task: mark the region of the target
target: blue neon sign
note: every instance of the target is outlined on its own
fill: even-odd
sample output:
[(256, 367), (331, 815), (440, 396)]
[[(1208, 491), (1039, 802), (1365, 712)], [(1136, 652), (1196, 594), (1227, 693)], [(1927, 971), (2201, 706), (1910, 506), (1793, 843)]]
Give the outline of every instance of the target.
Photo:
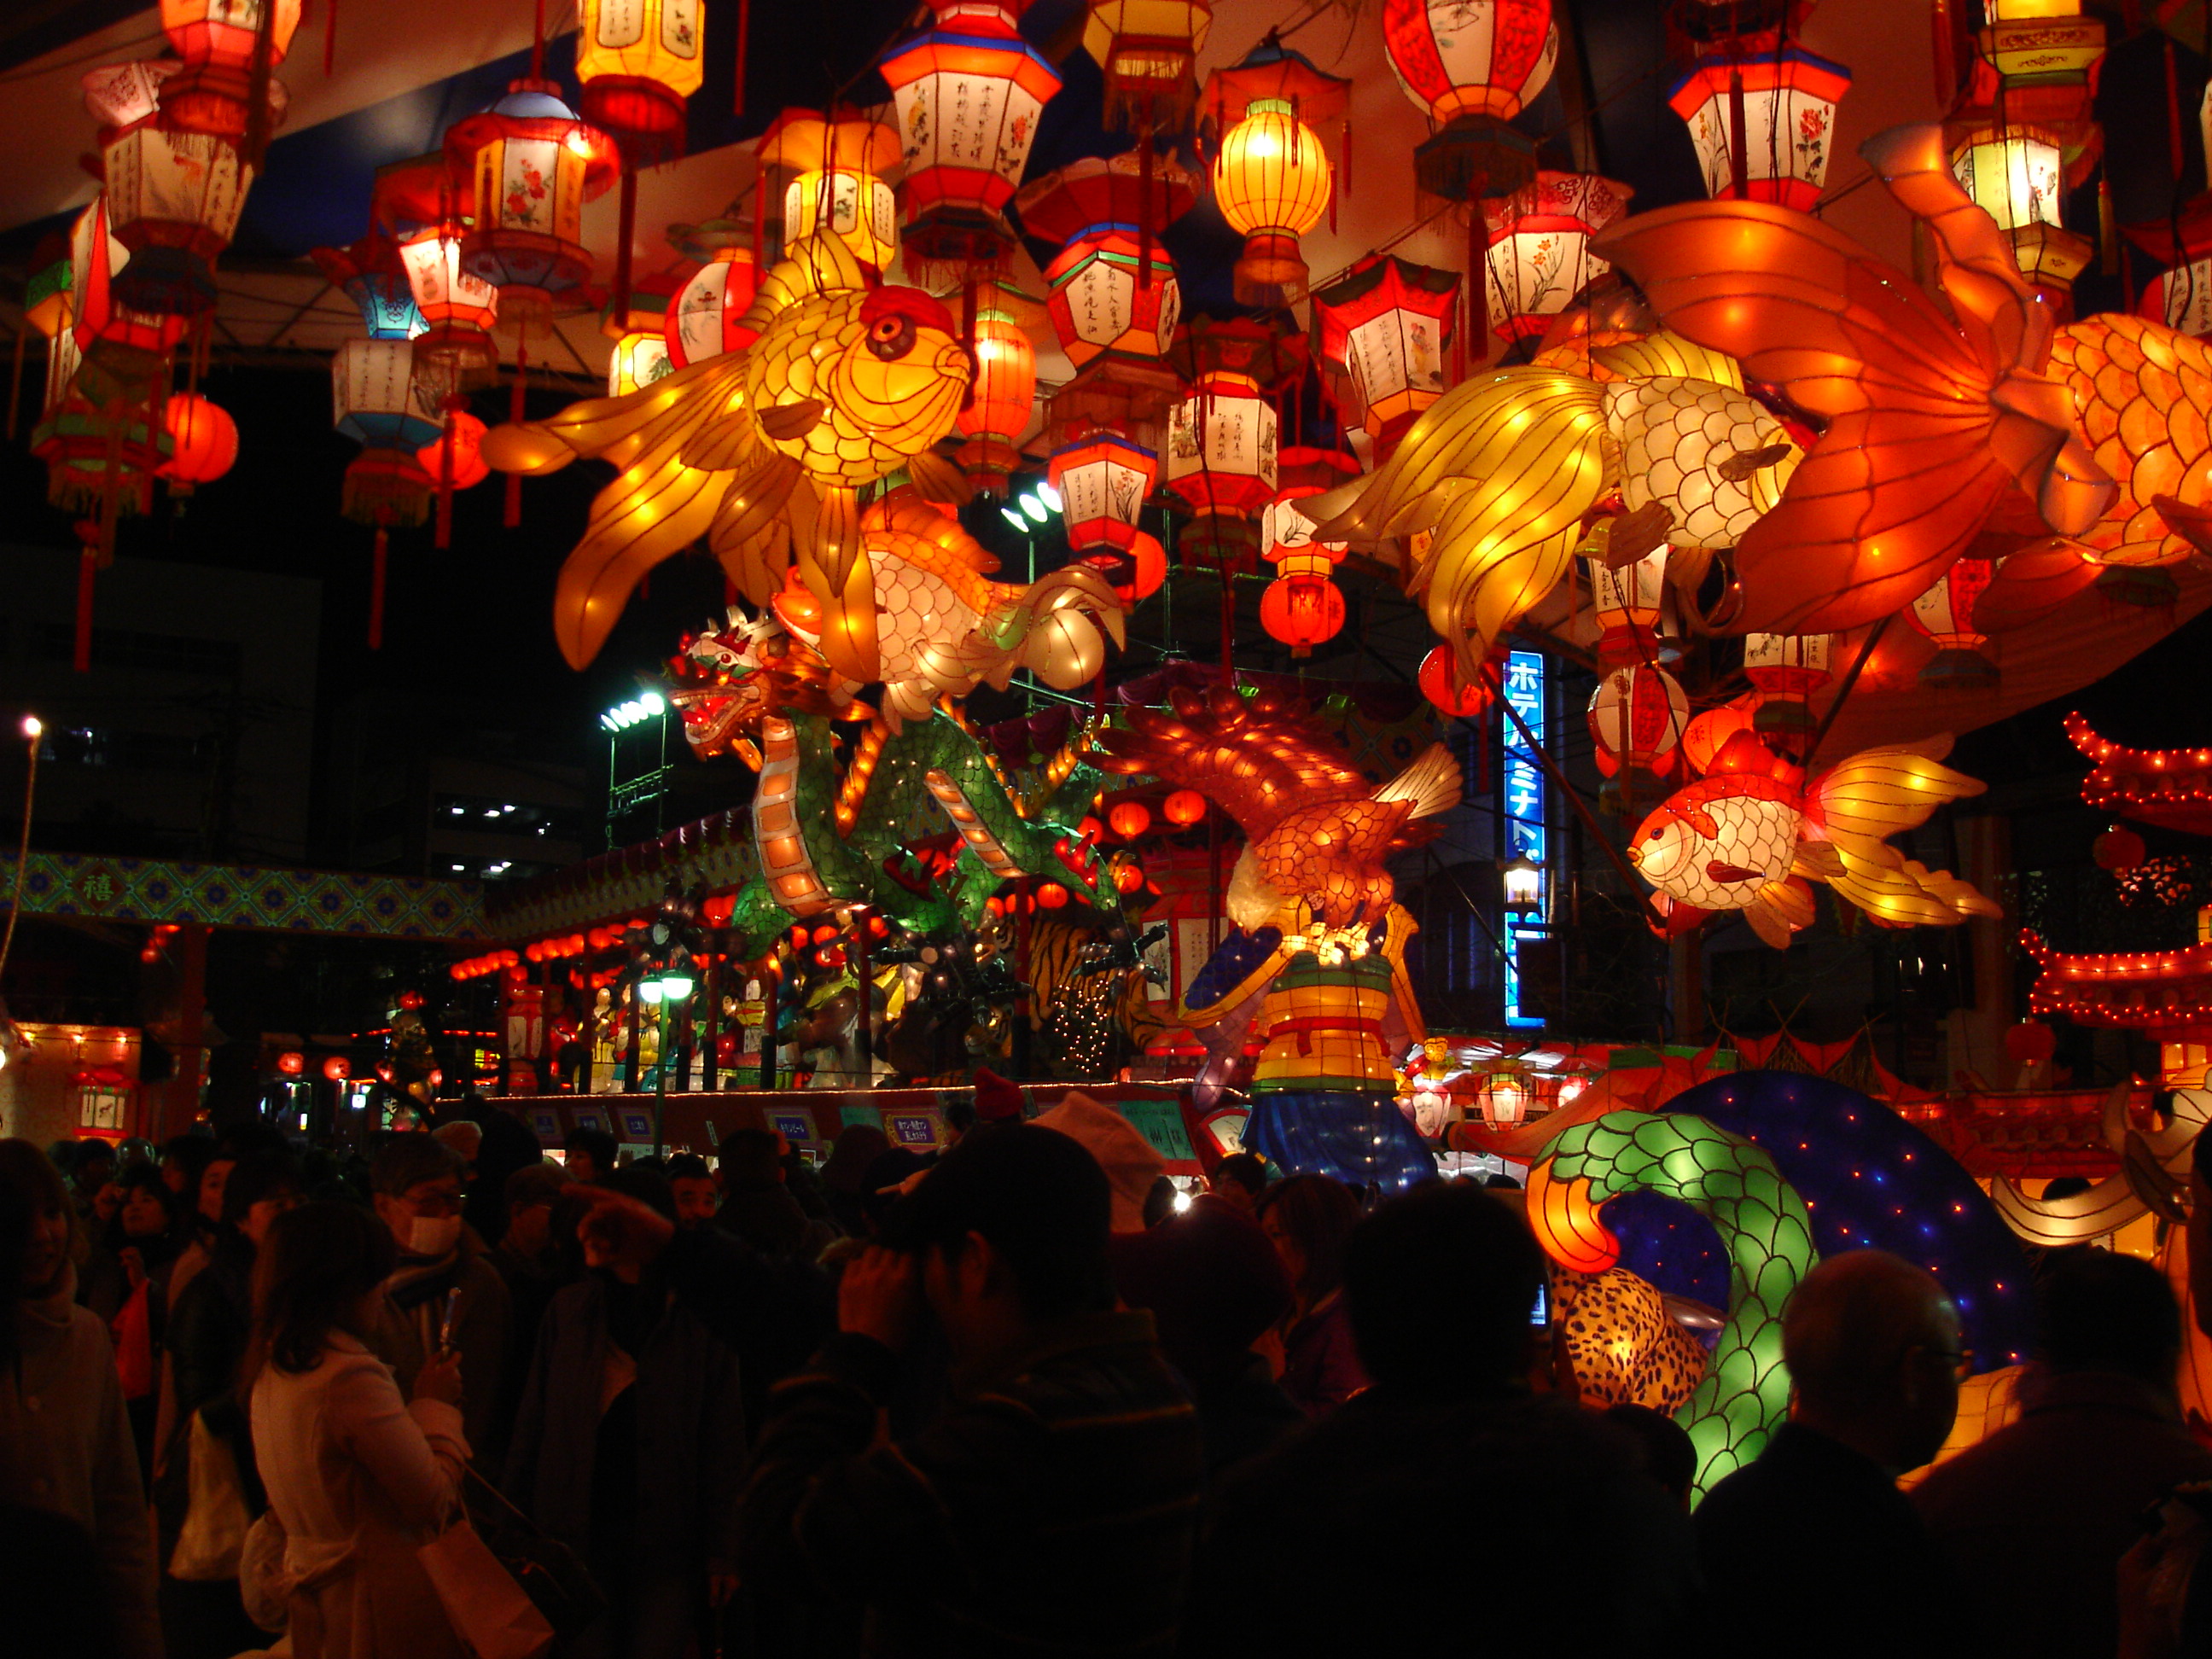
[[(1544, 775), (1537, 759), (1510, 717), (1500, 713), (1504, 744), (1503, 792), (1505, 860), (1523, 856), (1548, 869), (1548, 835), (1545, 817)], [(1508, 657), (1502, 681), (1502, 695), (1538, 744), (1545, 740), (1544, 658), (1538, 653), (1514, 651)], [(1507, 919), (1504, 974), (1504, 1013), (1506, 1025), (1516, 1028), (1541, 1027), (1544, 1020), (1521, 1012), (1519, 945), (1525, 939), (1542, 937), (1545, 915), (1540, 907)]]

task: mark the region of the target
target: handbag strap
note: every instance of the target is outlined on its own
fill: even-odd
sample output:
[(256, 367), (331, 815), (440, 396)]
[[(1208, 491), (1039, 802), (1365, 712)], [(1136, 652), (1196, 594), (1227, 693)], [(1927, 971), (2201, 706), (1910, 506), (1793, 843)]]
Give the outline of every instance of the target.
[(472, 1466), (464, 1465), (465, 1478), (474, 1484), (531, 1530), (533, 1534), (543, 1535), (543, 1530), (531, 1516), (524, 1510)]

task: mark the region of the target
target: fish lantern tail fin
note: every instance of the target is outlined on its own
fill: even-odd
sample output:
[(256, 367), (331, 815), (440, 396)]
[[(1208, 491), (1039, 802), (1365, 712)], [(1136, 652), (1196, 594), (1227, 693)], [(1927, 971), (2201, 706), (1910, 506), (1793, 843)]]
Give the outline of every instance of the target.
[(1808, 804), (1808, 845), (1826, 844), (1819, 860), (1803, 862), (1843, 896), (1882, 925), (1956, 925), (1971, 915), (2001, 916), (2001, 907), (1948, 871), (1929, 871), (1887, 844), (1887, 836), (1923, 824), (1938, 807), (1983, 793), (1984, 784), (1940, 764), (1951, 746), (1948, 733), (1913, 744), (1873, 749), (1855, 755), (1813, 782)]

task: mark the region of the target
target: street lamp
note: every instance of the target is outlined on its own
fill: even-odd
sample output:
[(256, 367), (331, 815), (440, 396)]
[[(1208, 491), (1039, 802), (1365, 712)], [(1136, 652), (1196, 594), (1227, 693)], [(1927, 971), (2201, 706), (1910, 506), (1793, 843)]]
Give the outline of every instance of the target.
[(1504, 897), (1504, 908), (1509, 915), (1528, 915), (1542, 909), (1543, 866), (1522, 853), (1501, 867), (1500, 874)]
[(694, 978), (688, 968), (669, 966), (659, 969), (637, 983), (637, 996), (657, 1010), (658, 1054), (656, 1067), (656, 1108), (654, 1116), (654, 1157), (661, 1157), (664, 1148), (664, 1118), (668, 1071), (672, 1055), (669, 1039), (668, 1019), (670, 1006), (687, 1004), (694, 990)]

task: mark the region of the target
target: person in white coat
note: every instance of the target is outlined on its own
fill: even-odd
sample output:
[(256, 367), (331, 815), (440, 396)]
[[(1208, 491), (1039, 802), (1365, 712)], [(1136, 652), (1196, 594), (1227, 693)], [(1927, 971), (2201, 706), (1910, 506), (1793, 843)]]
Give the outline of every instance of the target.
[(465, 1652), (416, 1553), (453, 1514), (469, 1450), (462, 1429), (460, 1366), (449, 1354), (433, 1358), (416, 1374), (411, 1400), (404, 1400), (390, 1370), (368, 1349), (397, 1250), (388, 1229), (363, 1210), (343, 1203), (314, 1202), (283, 1215), (272, 1225), (255, 1265), (255, 1334), (247, 1360), (253, 1446), (270, 1506), (283, 1528), (293, 1659), (465, 1659)]
[[(12, 1139), (0, 1141), (0, 1505), (30, 1525), (46, 1516), (82, 1529), (99, 1560), (99, 1583), (73, 1587), (104, 1629), (98, 1639), (121, 1659), (159, 1659), (162, 1645), (155, 1601), (154, 1548), (143, 1486), (109, 1335), (98, 1316), (75, 1304), (76, 1278), (70, 1252), (76, 1212), (58, 1170), (36, 1145)], [(0, 1613), (0, 1652), (20, 1636)], [(20, 1589), (5, 1573), (0, 1583)]]

